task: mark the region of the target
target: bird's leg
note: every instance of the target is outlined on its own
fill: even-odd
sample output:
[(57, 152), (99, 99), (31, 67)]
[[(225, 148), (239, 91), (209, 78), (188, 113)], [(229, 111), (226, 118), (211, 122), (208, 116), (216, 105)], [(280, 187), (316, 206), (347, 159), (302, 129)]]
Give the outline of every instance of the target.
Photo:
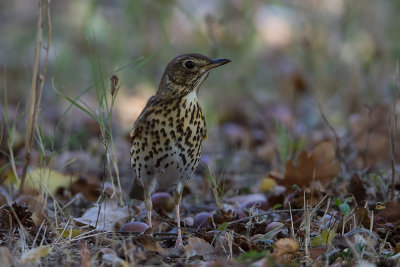
[(152, 208), (152, 204), (150, 192), (147, 190), (145, 190), (144, 193), (144, 202), (147, 212), (147, 216), (148, 224), (151, 229), (152, 226), (152, 220), (151, 216)]
[(174, 200), (176, 215), (177, 228), (178, 234), (175, 246), (175, 250), (176, 249), (183, 247), (183, 243), (182, 238), (180, 220), (180, 215), (179, 204), (181, 200), (182, 196), (183, 189), (179, 184), (175, 192), (174, 193)]

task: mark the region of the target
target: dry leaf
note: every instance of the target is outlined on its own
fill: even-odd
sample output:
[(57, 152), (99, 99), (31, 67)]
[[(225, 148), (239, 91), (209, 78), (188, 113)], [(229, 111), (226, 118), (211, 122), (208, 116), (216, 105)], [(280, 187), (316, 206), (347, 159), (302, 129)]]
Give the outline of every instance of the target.
[(204, 260), (209, 260), (213, 258), (214, 252), (214, 250), (212, 246), (207, 242), (203, 239), (195, 237), (189, 237), (188, 239), (188, 243), (189, 244), (184, 247), (186, 257), (191, 258), (189, 257), (198, 256), (202, 256)]
[(93, 176), (81, 175), (80, 179), (76, 180), (71, 186), (71, 190), (72, 194), (77, 195), (75, 194), (82, 193), (88, 201), (95, 201), (98, 199), (102, 189), (102, 186), (98, 178)]
[(16, 204), (18, 203), (14, 203), (11, 205), (6, 205), (0, 208), (0, 228), (3, 229), (13, 229), (17, 227), (21, 224), (22, 224), (22, 226), (26, 228), (30, 228), (35, 226), (32, 219), (32, 213), (28, 206), (23, 205), (23, 206)]
[(260, 185), (260, 190), (265, 193), (269, 193), (269, 192), (273, 191), (276, 185), (276, 181), (273, 179), (269, 177), (264, 177)]
[(319, 235), (311, 239), (311, 245), (315, 247), (317, 246), (328, 245), (330, 244), (332, 240), (336, 235), (337, 234), (333, 231), (329, 229), (325, 230), (323, 230)]
[(91, 261), (91, 257), (87, 242), (83, 240), (81, 242), (81, 266), (84, 267), (92, 267)]
[(26, 205), (29, 206), (29, 209), (32, 213), (32, 219), (34, 223), (36, 226), (41, 225), (42, 222), (46, 220), (47, 222), (48, 220), (47, 216), (47, 212), (44, 208), (44, 204), (42, 200), (40, 195), (36, 197), (30, 196), (32, 195), (22, 194), (16, 201), (16, 203), (20, 206)]
[(134, 240), (135, 243), (138, 244), (142, 245), (144, 247), (149, 251), (153, 252), (157, 252), (161, 254), (164, 254), (164, 250), (160, 245), (152, 236), (144, 234), (140, 234), (142, 235), (138, 235)]
[(322, 183), (327, 182), (337, 176), (341, 168), (340, 163), (335, 161), (335, 147), (329, 142), (323, 142), (318, 145), (310, 156), (304, 149), (300, 154), (297, 161), (297, 166), (292, 160), (288, 160), (286, 163), (285, 175), (283, 180), (276, 180), (287, 187), (295, 184), (301, 187), (309, 187), (312, 181), (316, 180), (322, 182)]
[[(87, 225), (93, 227), (100, 231), (109, 231), (120, 228), (120, 226), (126, 223), (128, 219), (128, 207), (126, 206), (122, 207), (118, 206), (117, 200), (113, 199), (107, 199), (102, 202), (100, 206), (97, 204), (93, 207), (89, 209), (84, 213), (82, 217), (73, 219), (80, 224)], [(97, 227), (95, 226), (97, 221)], [(100, 214), (99, 211), (99, 206), (100, 208)]]
[(11, 254), (11, 253), (8, 247), (4, 246), (0, 246), (0, 266), (16, 266), (14, 258)]
[(318, 247), (314, 247), (310, 248), (310, 255), (311, 259), (315, 260), (319, 257), (324, 254), (327, 249), (327, 246), (320, 246)]
[(67, 229), (61, 228), (63, 229), (58, 229), (58, 231), (62, 238), (73, 238), (78, 236), (83, 233), (82, 229)]
[(358, 204), (359, 203), (367, 199), (367, 195), (365, 187), (365, 183), (361, 180), (360, 176), (356, 173), (354, 173), (351, 178), (348, 187), (348, 192), (352, 194), (355, 198)]
[(115, 266), (128, 267), (131, 265), (126, 261), (117, 256), (117, 254), (115, 250), (108, 248), (103, 248), (98, 255), (99, 257), (98, 261), (99, 260), (103, 263), (102, 266)]
[(382, 217), (386, 218), (387, 222), (394, 224), (399, 224), (400, 222), (400, 203), (392, 201), (385, 203), (385, 207), (383, 210), (379, 211), (378, 215)]
[(44, 190), (45, 192), (49, 192), (54, 195), (58, 189), (63, 188), (68, 188), (77, 180), (77, 176), (63, 174), (57, 171), (51, 169), (45, 168), (36, 168), (29, 172), (26, 178), (25, 186), (29, 192), (29, 188), (34, 190), (36, 192), (40, 193)]
[[(390, 124), (388, 122), (389, 116), (392, 112), (390, 106), (386, 104), (379, 104), (372, 108), (366, 108), (362, 110), (361, 114), (353, 114), (349, 119), (349, 123), (351, 130), (355, 147), (359, 152), (359, 157), (356, 162), (359, 168), (362, 168), (374, 166), (378, 163), (382, 162), (386, 162), (390, 159), (389, 140), (388, 136)], [(398, 149), (394, 150), (398, 152)]]
[(300, 249), (300, 247), (297, 241), (291, 238), (283, 238), (281, 239), (280, 239), (275, 243), (273, 251), (273, 255), (276, 261), (283, 263), (288, 263), (292, 261), (297, 255), (297, 254)]
[(51, 252), (51, 248), (48, 246), (43, 246), (43, 245), (36, 248), (34, 248), (24, 253), (21, 258), (21, 262), (24, 263), (40, 263), (40, 259), (46, 256)]

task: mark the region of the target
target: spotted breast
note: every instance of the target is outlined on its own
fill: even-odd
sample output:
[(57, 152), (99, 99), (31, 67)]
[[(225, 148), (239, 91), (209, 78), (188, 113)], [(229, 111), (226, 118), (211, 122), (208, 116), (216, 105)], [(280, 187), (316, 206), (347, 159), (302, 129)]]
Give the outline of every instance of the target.
[(131, 166), (136, 174), (136, 178), (145, 188), (149, 188), (150, 194), (157, 189), (166, 190), (175, 186), (182, 187), (189, 178), (199, 163), (201, 152), (201, 146), (202, 142), (206, 137), (206, 128), (205, 119), (197, 98), (197, 92), (194, 90), (188, 94), (168, 101), (153, 96), (149, 101), (145, 110), (139, 117), (134, 126), (131, 133), (132, 142), (131, 155)]

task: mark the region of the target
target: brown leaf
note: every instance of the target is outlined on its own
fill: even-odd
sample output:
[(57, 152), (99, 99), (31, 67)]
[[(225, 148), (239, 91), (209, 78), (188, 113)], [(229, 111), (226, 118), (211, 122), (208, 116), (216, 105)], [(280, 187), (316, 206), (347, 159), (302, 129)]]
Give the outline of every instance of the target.
[(34, 227), (35, 225), (32, 219), (32, 213), (29, 207), (30, 206), (23, 205), (19, 205), (16, 203), (11, 204), (13, 205), (6, 205), (0, 208), (0, 228), (10, 230), (8, 229), (13, 229), (17, 227), (19, 227), (19, 223), (21, 223), (23, 227), (28, 228)]
[[(367, 166), (375, 166), (381, 162), (386, 162), (390, 159), (389, 140), (388, 135), (390, 124), (387, 122), (392, 111), (390, 105), (384, 104), (379, 104), (372, 108), (364, 108), (360, 114), (354, 114), (349, 117), (349, 123), (351, 130), (354, 145), (357, 151), (359, 151), (359, 156), (356, 162), (359, 168), (364, 168)], [(398, 149), (394, 150), (398, 152)]]
[(140, 234), (142, 235), (138, 235), (134, 240), (134, 242), (141, 245), (147, 249), (148, 251), (155, 252), (162, 254), (164, 253), (164, 250), (160, 245), (152, 236), (144, 234)]
[(367, 229), (369, 228), (371, 224), (369, 215), (368, 208), (362, 207), (358, 207), (355, 213), (356, 225), (360, 225)]
[(102, 186), (98, 178), (93, 176), (82, 175), (82, 177), (76, 181), (71, 185), (71, 191), (73, 195), (75, 195), (80, 192), (84, 195), (87, 200), (92, 201), (96, 201), (98, 198), (101, 192), (102, 188)]
[(284, 186), (291, 186), (295, 184), (301, 187), (309, 187), (312, 181), (316, 180), (322, 183), (326, 183), (333, 179), (340, 172), (340, 163), (335, 161), (335, 148), (331, 142), (323, 142), (318, 145), (310, 155), (304, 150), (300, 152), (297, 162), (297, 166), (291, 159), (286, 162), (286, 167), (284, 180), (276, 180)]
[(400, 222), (400, 203), (392, 201), (385, 203), (385, 207), (383, 210), (379, 211), (378, 215), (382, 217), (386, 218), (387, 222), (394, 224), (399, 224)]
[(327, 248), (327, 246), (326, 245), (322, 245), (324, 246), (314, 247), (310, 248), (310, 255), (311, 259), (315, 260), (319, 257), (324, 254)]
[(276, 261), (283, 263), (288, 263), (292, 261), (297, 254), (300, 248), (300, 247), (297, 241), (291, 238), (283, 238), (278, 240), (275, 244), (273, 252), (273, 255)]
[(362, 201), (367, 199), (367, 195), (366, 190), (364, 185), (365, 183), (361, 180), (360, 176), (356, 173), (354, 173), (351, 178), (349, 183), (348, 188), (349, 193), (353, 194), (358, 204), (359, 203)]
[(16, 202), (19, 206), (21, 206), (25, 205), (29, 207), (29, 209), (32, 213), (32, 219), (34, 223), (36, 226), (40, 225), (44, 220), (48, 221), (47, 215), (47, 211), (44, 208), (44, 204), (42, 200), (40, 195), (36, 197), (26, 194), (22, 194), (24, 195), (19, 196)]
[(81, 243), (81, 254), (80, 252), (81, 258), (81, 266), (84, 267), (92, 267), (91, 261), (91, 257), (87, 242), (82, 240)]
[(184, 247), (185, 251), (185, 255), (189, 258), (197, 255), (201, 256), (206, 260), (210, 260), (214, 255), (214, 250), (212, 246), (207, 242), (203, 239), (195, 237), (189, 237), (188, 239), (188, 243), (189, 244)]
[(16, 266), (16, 258), (13, 257), (8, 247), (4, 246), (1, 246), (0, 249), (0, 266)]

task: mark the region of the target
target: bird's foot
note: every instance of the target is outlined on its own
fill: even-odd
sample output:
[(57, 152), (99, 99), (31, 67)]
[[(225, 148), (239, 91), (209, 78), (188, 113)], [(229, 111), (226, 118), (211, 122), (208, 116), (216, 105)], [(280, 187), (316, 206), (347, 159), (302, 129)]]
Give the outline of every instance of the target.
[(180, 237), (178, 237), (175, 244), (174, 249), (182, 249), (184, 248), (182, 238)]

